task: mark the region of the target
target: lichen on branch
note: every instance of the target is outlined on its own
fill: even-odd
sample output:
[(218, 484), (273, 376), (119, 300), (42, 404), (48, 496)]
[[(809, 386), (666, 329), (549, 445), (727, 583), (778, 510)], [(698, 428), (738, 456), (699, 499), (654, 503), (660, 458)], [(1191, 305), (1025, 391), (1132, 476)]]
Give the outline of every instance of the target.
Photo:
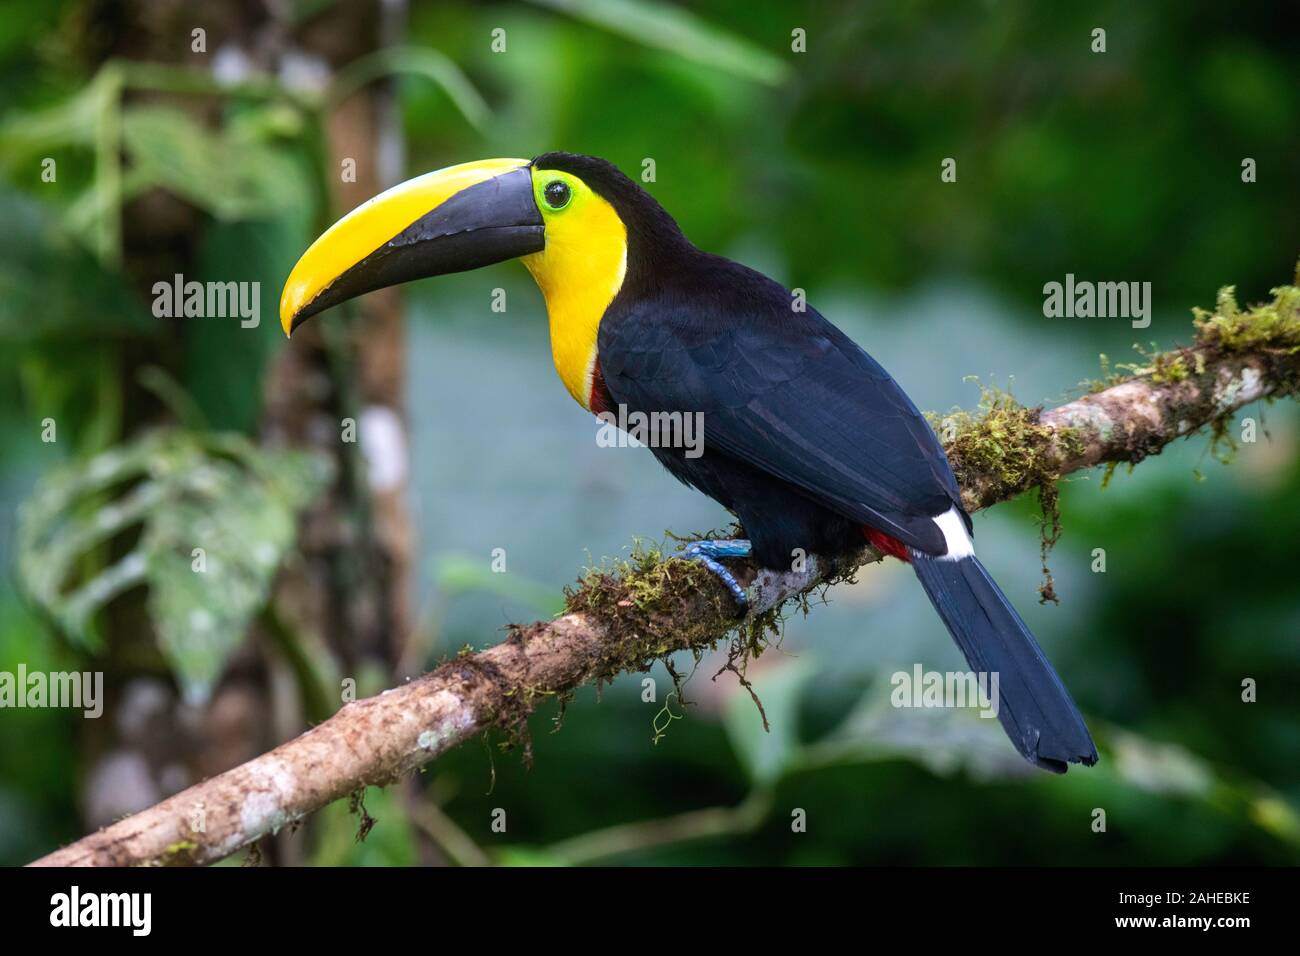
[(1090, 384), (1089, 395), (1049, 411), (1020, 405), (1006, 392), (985, 386), (978, 412), (956, 411), (943, 418), (932, 417), (943, 436), (948, 428), (945, 445), (969, 509), (975, 510), (1056, 481), (1063, 474), (1101, 463), (1138, 463), (1175, 439), (1207, 427), (1218, 434), (1239, 407), (1262, 398), (1277, 399), (1300, 392), (1300, 287), (1285, 286), (1272, 290), (1273, 300), (1242, 311), (1230, 286), (1220, 290), (1215, 311), (1193, 310), (1195, 335), (1192, 345), (1143, 355), (1143, 363), (1122, 366), (1129, 374)]

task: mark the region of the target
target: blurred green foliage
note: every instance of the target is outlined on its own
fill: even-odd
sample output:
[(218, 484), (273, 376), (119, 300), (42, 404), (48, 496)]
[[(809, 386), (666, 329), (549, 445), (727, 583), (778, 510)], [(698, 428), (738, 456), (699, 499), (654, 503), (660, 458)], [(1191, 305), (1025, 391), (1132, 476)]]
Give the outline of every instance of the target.
[[(320, 113), (357, 86), (395, 76), (411, 173), (477, 158), (567, 149), (605, 156), (634, 176), (651, 157), (657, 177), (646, 184), (699, 246), (743, 259), (795, 287), (867, 344), (929, 408), (970, 400), (961, 377), (996, 366), (1030, 385), (1024, 401), (1056, 400), (1132, 342), (1129, 328), (1044, 323), (1041, 286), (1064, 275), (1152, 282), (1158, 318), (1147, 337), (1191, 338), (1187, 310), (1230, 282), (1248, 302), (1290, 278), (1300, 246), (1300, 52), (1283, 10), (1161, 0), (1145, 4), (757, 3), (728, 0), (664, 7), (646, 0), (412, 3), (406, 44), (352, 65), (315, 99), (258, 76), (220, 90), (206, 73), (100, 59), (103, 4), (14, 0), (0, 27), (0, 389), (0, 567), (23, 576), (37, 603), (0, 588), (0, 669), (124, 664), (93, 657), (93, 619), (69, 611), (67, 581), (93, 582), (129, 554), (146, 554), (156, 628), (183, 687), (207, 688), (258, 606), (313, 482), (307, 462), (267, 457), (233, 436), (255, 434), (263, 369), (281, 343), (275, 324), (160, 323), (149, 313), (148, 281), (119, 268), (124, 213), (156, 189), (182, 198), (195, 215), (178, 240), (194, 244), (197, 279), (260, 281), (262, 316), (275, 316), (279, 284), (325, 217)], [(1300, 594), (1294, 567), (1300, 525), (1297, 415), (1281, 406), (1266, 413), (1270, 441), (1241, 447), (1225, 470), (1206, 464), (1203, 439), (1172, 450), (1106, 490), (1083, 478), (1062, 489), (1066, 534), (1054, 558), (1061, 609), (1023, 608), (1097, 730), (1103, 763), (1060, 779), (1029, 773), (989, 723), (966, 715), (901, 713), (883, 705), (890, 670), (902, 659), (957, 664), (919, 596), (886, 567), (789, 626), (787, 651), (752, 676), (773, 728), (765, 734), (750, 696), (702, 664), (680, 699), (643, 697), (639, 676), (570, 702), (559, 734), (546, 707), (533, 721), (535, 768), (490, 746), (460, 748), (421, 777), (426, 798), (443, 806), (435, 840), (478, 846), (506, 862), (779, 863), (1212, 863), (1300, 861), (1295, 808), (1300, 801)], [(410, 359), (417, 495), (423, 499), (425, 662), (490, 641), (503, 622), (546, 614), (587, 550), (593, 561), (636, 535), (715, 521), (643, 460), (597, 458), (549, 371), (539, 304), (523, 277), (502, 267), (414, 292)], [(59, 711), (0, 712), (0, 862), (18, 862), (76, 834), (77, 723)], [(418, 827), (391, 789), (366, 800), (379, 826), (357, 845), (357, 816), (338, 804), (320, 817), (310, 856), (315, 863), (414, 863)], [(220, 562), (231, 592), (211, 642), (187, 643), (201, 599), (178, 585), (188, 532), (203, 521), (223, 528)], [(984, 554), (1025, 555), (994, 570), (1022, 604), (1037, 574), (1033, 503), (1020, 501), (979, 520)], [(125, 435), (121, 380), (140, 371), (144, 356), (166, 368), (151, 380), (170, 431)], [(501, 285), (526, 306), (484, 320), (485, 290)], [(131, 463), (131, 481), (108, 485), (93, 476), (105, 453)], [(509, 541), (510, 574), (485, 572), (488, 548)], [(1114, 562), (1105, 576), (1086, 570), (1098, 541)], [(206, 122), (164, 99), (213, 103)], [(22, 539), (8, 515), (35, 493)], [(1259, 681), (1259, 703), (1240, 702), (1244, 677)], [(46, 416), (60, 423), (58, 444), (39, 440)], [(58, 180), (41, 181), (43, 158), (57, 158)], [(790, 52), (793, 29), (806, 30), (807, 53)], [(957, 182), (941, 182), (940, 163), (956, 159)], [(1107, 52), (1090, 50), (1095, 27), (1107, 30)], [(1090, 827), (1098, 806), (1109, 815), (1105, 836)], [(494, 29), (506, 30), (507, 53), (491, 50)], [(1241, 181), (1244, 158), (1258, 166), (1257, 182)], [(807, 832), (792, 831), (793, 810), (805, 811)], [(483, 420), (516, 423), (485, 437)], [(246, 543), (265, 538), (268, 564)]]
[[(148, 587), (150, 612), (160, 645), (188, 701), (202, 704), (219, 678), (228, 657), (242, 641), (253, 616), (265, 603), (273, 574), (296, 537), (298, 513), (320, 493), (330, 477), (329, 463), (303, 452), (261, 450), (239, 435), (171, 429), (152, 433), (52, 473), (19, 512), (17, 570), (27, 591), (72, 640), (95, 651), (101, 647), (92, 617), (122, 593), (141, 585)], [(108, 562), (87, 562), (87, 556), (140, 525), (138, 545)], [(95, 567), (92, 575), (77, 574), (88, 563)], [(110, 490), (128, 489), (109, 499)]]

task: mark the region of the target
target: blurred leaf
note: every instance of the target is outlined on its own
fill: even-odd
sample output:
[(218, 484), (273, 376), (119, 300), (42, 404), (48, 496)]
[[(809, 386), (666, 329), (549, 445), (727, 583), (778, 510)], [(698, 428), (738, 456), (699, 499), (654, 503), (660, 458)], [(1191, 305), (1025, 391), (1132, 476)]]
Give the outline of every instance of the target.
[(326, 96), (327, 104), (337, 104), (376, 79), (402, 74), (424, 77), (442, 89), (474, 128), (481, 133), (492, 119), (491, 109), (476, 88), (455, 62), (437, 50), (410, 46), (396, 46), (379, 50), (355, 60), (337, 74)]
[[(311, 205), (310, 185), (302, 180), (292, 159), (263, 138), (279, 126), (267, 116), (264, 122), (246, 114), (240, 122), (223, 131), (214, 132), (180, 109), (150, 105), (127, 108), (123, 113), (123, 138), (130, 164), (125, 176), (124, 193), (128, 198), (155, 187), (166, 189), (223, 220), (259, 219), (284, 209)], [(284, 111), (282, 106), (270, 105), (262, 111)]]
[[(202, 700), (219, 677), (227, 658), (242, 640), (250, 619), (266, 601), (273, 576), (285, 552), (294, 543), (297, 512), (313, 499), (322, 486), (325, 475), (317, 459), (295, 452), (253, 452), (250, 447), (245, 457), (246, 468), (234, 461), (217, 459), (183, 464), (171, 503), (153, 511), (140, 545), (148, 561), (149, 606), (160, 644), (172, 663), (187, 698)], [(205, 550), (206, 574), (194, 573), (192, 551), (199, 546)]]
[(998, 720), (981, 717), (973, 708), (898, 708), (891, 701), (892, 685), (886, 672), (868, 686), (843, 722), (825, 738), (808, 749), (809, 762), (821, 765), (870, 762), (901, 757), (915, 761), (941, 776), (951, 776), (964, 771), (978, 781), (1028, 777), (1037, 772), (1010, 746)]
[(207, 430), (209, 425), (200, 409), (189, 394), (171, 374), (158, 365), (145, 365), (137, 371), (136, 378), (140, 385), (152, 392), (169, 411), (178, 423), (184, 427), (195, 430)]
[(1118, 776), (1127, 783), (1147, 792), (1199, 800), (1213, 804), (1233, 816), (1245, 819), (1292, 846), (1300, 846), (1300, 817), (1295, 808), (1276, 792), (1257, 782), (1237, 778), (1234, 774), (1220, 773), (1208, 762), (1178, 744), (1151, 740), (1113, 726), (1107, 730), (1107, 742)]
[(93, 147), (99, 120), (104, 104), (104, 85), (92, 82), (85, 85), (79, 93), (47, 107), (11, 116), (0, 125), (0, 154), (6, 167), (11, 168), (34, 155), (48, 155), (52, 149), (69, 146)]
[(1300, 817), (1295, 808), (1281, 797), (1273, 793), (1264, 793), (1254, 798), (1250, 805), (1249, 814), (1252, 821), (1278, 838), (1287, 842), (1293, 846), (1300, 846)]
[(721, 71), (769, 85), (778, 85), (788, 78), (790, 70), (784, 61), (745, 39), (706, 23), (687, 10), (672, 6), (652, 4), (638, 0), (531, 0), (537, 4), (562, 12), (640, 44), (654, 47)]
[(1147, 739), (1119, 729), (1109, 731), (1109, 749), (1119, 775), (1129, 783), (1141, 789), (1156, 793), (1192, 797), (1207, 797), (1216, 783), (1215, 775), (1205, 762), (1181, 746)]
[[(149, 610), (161, 650), (173, 668), (187, 700), (204, 700), (258, 609), (264, 605), (275, 570), (294, 540), (297, 513), (320, 492), (329, 476), (324, 460), (300, 452), (260, 450), (239, 436), (204, 436), (173, 428), (159, 431), (54, 473), (20, 509), (17, 564), (22, 584), (74, 641), (94, 647), (93, 615), (120, 594), (138, 585), (147, 585)], [(142, 530), (137, 545), (110, 563), (92, 560), (103, 546), (136, 527)]]
[[(991, 782), (1015, 777), (1042, 782), (1051, 778), (1027, 764), (1011, 747), (997, 720), (982, 718), (973, 708), (896, 708), (891, 702), (889, 681), (884, 674), (865, 693), (841, 725), (827, 737), (805, 749), (805, 767), (872, 762), (897, 757), (909, 758), (943, 777), (965, 772), (977, 781)], [(1066, 777), (1071, 786), (1096, 786), (1120, 784), (1135, 791), (1188, 800), (1217, 809), (1235, 820), (1259, 827), (1285, 843), (1300, 845), (1300, 816), (1288, 802), (1261, 783), (1217, 770), (1209, 762), (1177, 744), (1153, 740), (1113, 726), (1094, 725), (1102, 745), (1102, 761), (1094, 770), (1075, 769)]]
[(157, 330), (157, 322), (134, 296), (121, 274), (104, 269), (95, 257), (61, 227), (47, 206), (8, 190), (0, 189), (0, 221), (6, 225), (0, 232), (0, 343), (25, 346), (59, 339), (84, 346), (114, 336), (151, 334)]
[(785, 659), (778, 665), (765, 667), (750, 680), (761, 702), (771, 731), (764, 730), (762, 717), (750, 695), (742, 687), (734, 691), (725, 709), (724, 723), (733, 748), (755, 784), (771, 784), (797, 761), (801, 747), (798, 732), (798, 710), (802, 692), (815, 672), (813, 661), (806, 656)]
[(522, 846), (508, 846), (495, 852), (496, 863), (501, 866), (534, 868), (541, 867), (564, 867), (569, 865), (564, 859), (541, 848)]

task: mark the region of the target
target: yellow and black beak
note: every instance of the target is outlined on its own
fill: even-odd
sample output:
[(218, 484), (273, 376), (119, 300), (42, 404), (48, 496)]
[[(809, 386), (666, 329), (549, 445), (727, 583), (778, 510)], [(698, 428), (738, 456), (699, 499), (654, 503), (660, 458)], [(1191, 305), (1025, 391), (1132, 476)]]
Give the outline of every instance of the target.
[(292, 270), (281, 295), (280, 318), (286, 336), (309, 317), (366, 292), (425, 277), (464, 271), (541, 251), (545, 244), (543, 220), (536, 203), (528, 159), (495, 159), (453, 166), (421, 176), (392, 188), (361, 205), (334, 224), (311, 245)]

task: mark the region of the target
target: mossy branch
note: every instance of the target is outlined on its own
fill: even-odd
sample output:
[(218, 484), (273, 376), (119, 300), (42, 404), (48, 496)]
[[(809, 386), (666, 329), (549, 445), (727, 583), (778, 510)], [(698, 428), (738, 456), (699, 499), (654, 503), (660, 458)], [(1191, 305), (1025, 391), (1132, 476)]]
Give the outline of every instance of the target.
[[(785, 605), (856, 571), (881, 556), (868, 548), (838, 566), (812, 555), (802, 570), (779, 573), (738, 564), (738, 577), (755, 590), (751, 617), (738, 627), (729, 597), (716, 579), (697, 565), (664, 559), (654, 551), (640, 551), (620, 568), (589, 572), (569, 594), (567, 611), (558, 619), (513, 627), (504, 643), (448, 661), (423, 677), (372, 698), (348, 704), (320, 725), (268, 753), (36, 861), (41, 865), (156, 865), (213, 862), (364, 786), (386, 784), (468, 739), (495, 728), (527, 746), (526, 721), (540, 701), (566, 698), (578, 687), (646, 669), (677, 651), (704, 652), (730, 639), (732, 667), (758, 649)], [(1197, 312), (1193, 344), (1150, 356), (1128, 376), (1098, 383), (1087, 396), (1050, 410), (1021, 407), (1004, 394), (989, 392), (979, 413), (955, 413), (937, 422), (970, 510), (978, 510), (1032, 489), (1051, 490), (1062, 475), (1105, 463), (1136, 463), (1180, 437), (1208, 429), (1221, 440), (1235, 410), (1258, 400), (1294, 396), (1300, 389), (1300, 287), (1277, 288), (1272, 302), (1242, 311), (1225, 288), (1213, 313)]]

